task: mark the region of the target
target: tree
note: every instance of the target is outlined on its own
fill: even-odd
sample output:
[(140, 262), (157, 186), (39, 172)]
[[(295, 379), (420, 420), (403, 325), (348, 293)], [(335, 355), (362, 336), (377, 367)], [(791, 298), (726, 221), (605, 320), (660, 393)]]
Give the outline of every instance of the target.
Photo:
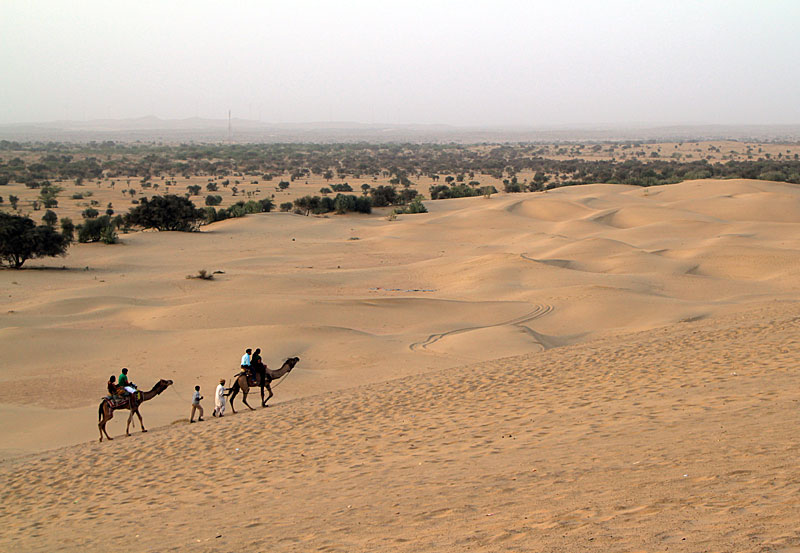
[(351, 186), (346, 182), (344, 183), (338, 184), (334, 184), (330, 186), (331, 189), (336, 192), (352, 192), (353, 190)]
[(3, 186), (8, 185), (8, 184), (10, 180), (8, 175), (0, 175), (0, 186)]
[(293, 206), (292, 202), (285, 202), (280, 204), (280, 211), (283, 212), (290, 212)]
[(71, 219), (67, 217), (61, 218), (61, 232), (64, 237), (71, 243), (74, 239), (75, 225)]
[(222, 197), (219, 195), (208, 195), (205, 199), (205, 205), (208, 206), (216, 206), (221, 204), (222, 202)]
[(338, 193), (334, 200), (334, 208), (338, 213), (343, 214), (347, 212), (352, 212), (371, 213), (372, 204), (368, 197), (361, 196), (339, 194)]
[(155, 196), (149, 199), (144, 198), (139, 205), (131, 210), (128, 215), (129, 224), (145, 228), (153, 228), (163, 231), (194, 231), (204, 219), (205, 215), (203, 211), (195, 207), (193, 203), (185, 197), (173, 195)]
[(201, 190), (201, 186), (199, 185), (189, 185), (191, 186), (187, 186), (187, 190), (189, 191), (190, 195), (199, 195)]
[(301, 212), (307, 216), (311, 210), (317, 207), (319, 202), (319, 197), (305, 196), (294, 200), (294, 205), (297, 210)]
[(85, 219), (90, 219), (95, 218), (99, 216), (99, 211), (91, 207), (89, 207), (82, 212), (82, 217)]
[(261, 207), (261, 211), (264, 212), (270, 212), (275, 209), (275, 202), (270, 199), (266, 199), (266, 198), (258, 201)]
[(9, 195), (9, 202), (11, 205), (12, 209), (16, 210), (17, 208), (18, 203), (19, 199), (17, 196), (13, 195)]
[(107, 244), (113, 244), (117, 242), (116, 228), (109, 215), (85, 220), (83, 224), (78, 227), (78, 241), (82, 243), (96, 242), (101, 241)]
[(398, 198), (401, 204), (407, 204), (416, 198), (419, 194), (417, 190), (407, 188), (400, 191)]
[(44, 207), (49, 209), (58, 206), (57, 196), (63, 189), (62, 187), (54, 185), (48, 183), (41, 188), (40, 193), (40, 200)]
[(40, 257), (65, 255), (69, 242), (67, 238), (50, 227), (42, 225), (36, 226), (30, 218), (17, 215), (12, 215), (0, 212), (0, 260), (7, 262), (14, 268), (20, 269), (26, 260)]
[(396, 191), (393, 187), (382, 185), (369, 191), (372, 197), (372, 202), (375, 207), (383, 207), (395, 204), (399, 198)]
[(49, 209), (48, 208), (42, 218), (46, 225), (50, 227), (55, 227), (55, 225), (58, 221), (58, 217), (56, 213)]

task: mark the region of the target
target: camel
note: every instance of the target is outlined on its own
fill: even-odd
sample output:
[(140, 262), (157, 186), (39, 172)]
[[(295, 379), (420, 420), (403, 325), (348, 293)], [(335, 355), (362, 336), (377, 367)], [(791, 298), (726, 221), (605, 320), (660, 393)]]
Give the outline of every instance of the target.
[(143, 392), (139, 391), (131, 395), (127, 403), (114, 408), (107, 399), (103, 399), (99, 407), (99, 421), (98, 425), (100, 432), (100, 442), (103, 442), (103, 434), (109, 440), (113, 439), (108, 434), (106, 428), (106, 423), (113, 418), (113, 411), (117, 409), (126, 409), (130, 410), (126, 428), (126, 436), (130, 436), (129, 430), (134, 413), (138, 416), (143, 433), (148, 431), (144, 428), (142, 417), (138, 409), (140, 404), (157, 396), (173, 384), (173, 380), (168, 380), (160, 379), (151, 390)]
[[(289, 373), (300, 360), (297, 356), (287, 359), (279, 369), (275, 370), (265, 369), (267, 378), (265, 382), (261, 382), (261, 376), (257, 373), (254, 378), (255, 381), (254, 386), (259, 386), (261, 393), (262, 407), (267, 407), (266, 403), (274, 395), (270, 386), (270, 381), (278, 379)], [(228, 395), (230, 399), (231, 412), (236, 413), (233, 402), (234, 399), (241, 389), (243, 396), (242, 402), (251, 410), (253, 410), (246, 400), (250, 387), (247, 377), (244, 373), (239, 373), (233, 377), (233, 384), (229, 390)], [(265, 400), (264, 393), (265, 386), (269, 394)]]

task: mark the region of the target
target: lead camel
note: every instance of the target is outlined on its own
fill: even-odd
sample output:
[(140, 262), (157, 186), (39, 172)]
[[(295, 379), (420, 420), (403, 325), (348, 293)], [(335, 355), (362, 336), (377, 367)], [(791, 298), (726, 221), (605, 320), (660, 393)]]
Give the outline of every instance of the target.
[[(273, 395), (270, 385), (271, 381), (275, 380), (289, 373), (300, 360), (297, 356), (287, 359), (279, 369), (275, 370), (266, 369), (266, 380), (262, 382), (260, 374), (256, 374), (254, 378), (254, 386), (259, 386), (261, 391), (262, 407), (266, 407), (266, 403)], [(236, 414), (233, 401), (237, 394), (241, 391), (243, 395), (242, 401), (249, 409), (254, 410), (246, 401), (250, 389), (250, 385), (245, 374), (239, 373), (233, 377), (234, 382), (229, 391), (231, 411)], [(268, 392), (268, 395), (265, 399), (264, 394), (265, 387)]]

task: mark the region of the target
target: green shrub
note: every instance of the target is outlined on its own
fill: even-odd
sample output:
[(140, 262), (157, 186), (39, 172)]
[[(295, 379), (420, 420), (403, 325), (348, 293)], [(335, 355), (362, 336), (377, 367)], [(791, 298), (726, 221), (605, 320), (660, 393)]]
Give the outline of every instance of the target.
[(209, 195), (205, 197), (205, 205), (208, 206), (216, 206), (221, 204), (222, 202), (222, 197), (219, 195)]
[(424, 204), (422, 203), (422, 199), (420, 196), (416, 196), (408, 205), (395, 209), (395, 213), (400, 214), (410, 214), (427, 213), (428, 211)]
[(453, 198), (470, 197), (478, 196), (483, 194), (482, 189), (475, 188), (468, 185), (461, 184), (452, 186), (444, 185), (435, 185), (430, 187), (429, 190), (432, 200)]
[(337, 194), (333, 201), (333, 209), (338, 213), (343, 214), (348, 212), (371, 213), (372, 205), (368, 197), (341, 194)]
[(787, 175), (781, 171), (772, 170), (763, 172), (758, 175), (758, 179), (761, 180), (771, 181), (784, 182), (787, 180)]
[(82, 243), (100, 242), (101, 241), (107, 244), (112, 244), (117, 242), (116, 227), (109, 216), (104, 215), (100, 217), (87, 219), (78, 227), (78, 241)]
[(710, 170), (704, 169), (698, 169), (696, 170), (692, 170), (685, 173), (683, 177), (686, 180), (693, 180), (706, 179), (711, 178), (712, 174)]

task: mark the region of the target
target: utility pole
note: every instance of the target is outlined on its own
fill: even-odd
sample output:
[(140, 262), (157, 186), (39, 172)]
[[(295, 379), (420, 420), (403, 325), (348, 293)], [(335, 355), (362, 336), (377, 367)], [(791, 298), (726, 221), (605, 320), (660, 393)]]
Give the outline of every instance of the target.
[(228, 143), (231, 144), (232, 142), (232, 136), (231, 115), (231, 111), (229, 108), (228, 113)]

